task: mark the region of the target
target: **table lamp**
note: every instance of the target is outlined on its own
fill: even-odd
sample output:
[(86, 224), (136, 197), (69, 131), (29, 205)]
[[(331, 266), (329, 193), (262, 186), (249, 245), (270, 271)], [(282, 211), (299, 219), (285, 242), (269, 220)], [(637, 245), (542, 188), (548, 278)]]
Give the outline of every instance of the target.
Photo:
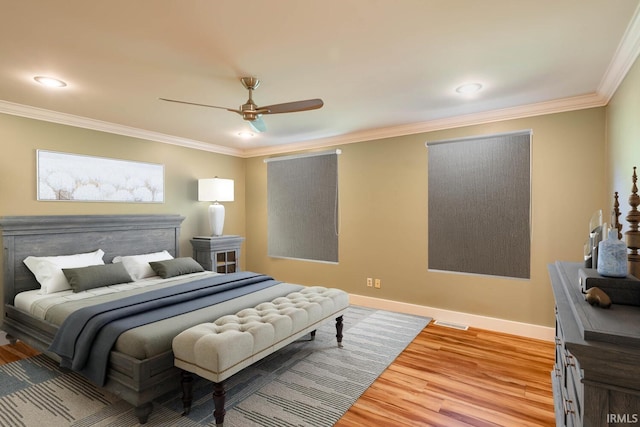
[(223, 232), (224, 219), (225, 215), (225, 207), (218, 202), (230, 202), (234, 201), (234, 181), (231, 179), (222, 179), (217, 177), (209, 179), (198, 179), (198, 201), (208, 201), (213, 202), (209, 207), (209, 220), (211, 231), (213, 237), (221, 236)]

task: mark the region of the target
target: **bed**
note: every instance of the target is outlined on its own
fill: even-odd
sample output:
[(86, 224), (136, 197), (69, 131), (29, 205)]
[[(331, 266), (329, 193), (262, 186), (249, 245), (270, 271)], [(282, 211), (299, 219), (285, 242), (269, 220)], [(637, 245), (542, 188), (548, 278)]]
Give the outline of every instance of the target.
[[(2, 230), (4, 270), (3, 280), (4, 298), (1, 330), (6, 332), (10, 343), (19, 339), (59, 361), (65, 359), (48, 350), (67, 314), (49, 316), (40, 313), (38, 306), (40, 284), (23, 260), (29, 257), (42, 257), (89, 253), (100, 250), (104, 264), (110, 264), (117, 257), (127, 257), (164, 251), (174, 258), (180, 258), (179, 247), (180, 225), (184, 218), (178, 215), (74, 215), (70, 216), (17, 216), (0, 218)], [(152, 399), (179, 388), (181, 371), (175, 367), (170, 342), (176, 334), (189, 327), (300, 290), (301, 285), (276, 282), (245, 295), (196, 309), (189, 313), (135, 328), (120, 335), (109, 354), (103, 387), (134, 406), (136, 415), (141, 423), (145, 423), (152, 411)], [(208, 279), (217, 280), (218, 273), (193, 271), (183, 275), (167, 279), (150, 278), (139, 281), (150, 288), (164, 287), (168, 280), (178, 283)], [(143, 293), (137, 282), (135, 287), (120, 286), (123, 295)], [(65, 292), (72, 299), (83, 293), (64, 291), (53, 295), (64, 299)], [(46, 312), (55, 313), (54, 305), (45, 301)], [(87, 292), (95, 292), (99, 298), (106, 298), (101, 293), (102, 287)], [(109, 287), (109, 292), (118, 286)]]

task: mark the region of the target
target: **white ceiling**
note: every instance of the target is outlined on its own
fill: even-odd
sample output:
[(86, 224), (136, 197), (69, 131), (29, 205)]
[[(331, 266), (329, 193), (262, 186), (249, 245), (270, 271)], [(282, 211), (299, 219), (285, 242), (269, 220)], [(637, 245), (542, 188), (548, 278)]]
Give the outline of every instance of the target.
[[(495, 120), (605, 105), (640, 52), (639, 0), (253, 0), (128, 0), (86, 1), (0, 0), (0, 112), (109, 131), (234, 155), (248, 156), (351, 142)], [(248, 100), (239, 77), (256, 76), (263, 82), (253, 95), (258, 106), (322, 97), (325, 104), (320, 110), (263, 116), (268, 131), (246, 141), (237, 137), (237, 132), (251, 128), (239, 115), (224, 110), (162, 102), (159, 96), (234, 108)], [(33, 82), (34, 75), (48, 75), (66, 80), (68, 87), (52, 90)], [(482, 82), (484, 90), (472, 97), (458, 95), (454, 88), (465, 82)]]

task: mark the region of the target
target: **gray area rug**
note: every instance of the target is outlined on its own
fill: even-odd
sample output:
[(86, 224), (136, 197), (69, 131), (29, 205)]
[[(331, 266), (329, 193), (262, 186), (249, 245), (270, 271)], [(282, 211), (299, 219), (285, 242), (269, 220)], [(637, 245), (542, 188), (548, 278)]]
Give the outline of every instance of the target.
[[(337, 348), (334, 322), (328, 323), (318, 330), (315, 341), (300, 341), (293, 343), (237, 374), (227, 380), (226, 427), (273, 427), (306, 426), (321, 427), (334, 425), (359, 397), (429, 322), (428, 318), (351, 306), (344, 316), (343, 349)], [(91, 384), (78, 374), (61, 371), (55, 362), (43, 355), (0, 366), (0, 426), (15, 427), (99, 426), (124, 427), (139, 425), (131, 405)], [(195, 382), (193, 406), (189, 416), (181, 416), (182, 407), (180, 390), (163, 396), (154, 402), (154, 409), (146, 426), (168, 426), (183, 427), (216, 425), (213, 419), (212, 384), (200, 379)]]

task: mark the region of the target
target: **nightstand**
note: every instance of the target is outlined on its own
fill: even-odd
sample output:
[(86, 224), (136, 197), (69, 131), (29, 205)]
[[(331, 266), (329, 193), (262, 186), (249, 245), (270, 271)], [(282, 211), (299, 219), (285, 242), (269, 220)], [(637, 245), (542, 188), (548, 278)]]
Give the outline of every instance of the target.
[(199, 236), (195, 237), (190, 240), (193, 250), (193, 258), (202, 265), (204, 269), (221, 273), (231, 273), (240, 271), (240, 250), (244, 237), (232, 235), (213, 237)]

